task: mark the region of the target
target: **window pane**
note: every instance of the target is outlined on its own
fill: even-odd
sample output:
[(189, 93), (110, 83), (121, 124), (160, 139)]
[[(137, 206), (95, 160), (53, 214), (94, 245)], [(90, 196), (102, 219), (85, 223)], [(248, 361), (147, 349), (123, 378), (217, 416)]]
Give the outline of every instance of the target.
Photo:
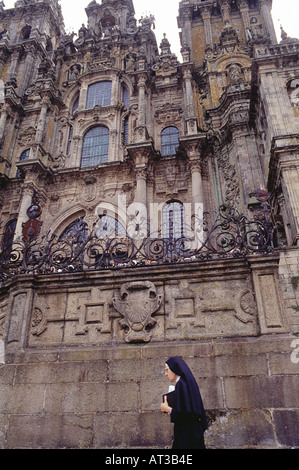
[(162, 212), (162, 234), (163, 238), (172, 239), (178, 239), (184, 236), (184, 207), (182, 203), (178, 202), (171, 202), (164, 205)]
[(87, 223), (81, 218), (78, 218), (78, 219), (71, 223), (63, 232), (59, 238), (59, 242), (66, 241), (76, 243), (82, 243), (87, 239), (88, 235)]
[(92, 108), (97, 105), (100, 106), (106, 106), (110, 105), (111, 101), (111, 97), (112, 83), (111, 81), (104, 81), (102, 82), (98, 82), (91, 85), (88, 88), (87, 100), (86, 107), (88, 109)]
[(126, 87), (123, 86), (123, 102), (126, 107), (129, 108), (130, 103), (130, 99), (129, 92)]
[(161, 134), (161, 152), (162, 156), (173, 155), (177, 154), (176, 153), (176, 148), (178, 147), (179, 143), (179, 132), (177, 128), (172, 126), (164, 129)]
[(103, 239), (107, 237), (109, 238), (113, 238), (117, 236), (122, 237), (126, 236), (126, 231), (122, 224), (116, 219), (113, 217), (106, 215), (105, 215), (100, 218), (100, 220), (97, 225), (96, 230), (96, 235), (98, 238)]
[(81, 162), (81, 167), (95, 166), (101, 163), (105, 163), (108, 161), (109, 143), (109, 129), (103, 126), (99, 126), (93, 128), (86, 132), (83, 141), (82, 155)]

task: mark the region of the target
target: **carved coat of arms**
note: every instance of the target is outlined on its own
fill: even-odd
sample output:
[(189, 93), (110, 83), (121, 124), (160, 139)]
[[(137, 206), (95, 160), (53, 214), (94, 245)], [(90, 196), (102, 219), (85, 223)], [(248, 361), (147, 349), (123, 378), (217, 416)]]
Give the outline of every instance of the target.
[(134, 342), (148, 342), (151, 338), (151, 331), (156, 322), (156, 321), (152, 316), (160, 307), (162, 300), (162, 296), (157, 294), (155, 285), (148, 281), (137, 281), (123, 284), (120, 291), (120, 298), (114, 297), (113, 300), (113, 304), (115, 308), (124, 318), (119, 322), (124, 331), (124, 340), (129, 343)]

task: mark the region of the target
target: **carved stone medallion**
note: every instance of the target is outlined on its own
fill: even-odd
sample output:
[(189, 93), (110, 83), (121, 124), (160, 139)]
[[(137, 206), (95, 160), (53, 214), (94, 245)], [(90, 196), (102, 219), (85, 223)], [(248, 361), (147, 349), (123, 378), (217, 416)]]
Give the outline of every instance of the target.
[(124, 331), (124, 340), (129, 343), (134, 342), (146, 342), (150, 341), (152, 333), (152, 327), (156, 324), (156, 320), (151, 315), (158, 310), (162, 301), (162, 295), (157, 295), (155, 285), (148, 281), (137, 281), (123, 284), (120, 291), (120, 298), (114, 297), (113, 300), (113, 304), (115, 308), (124, 318), (119, 322)]

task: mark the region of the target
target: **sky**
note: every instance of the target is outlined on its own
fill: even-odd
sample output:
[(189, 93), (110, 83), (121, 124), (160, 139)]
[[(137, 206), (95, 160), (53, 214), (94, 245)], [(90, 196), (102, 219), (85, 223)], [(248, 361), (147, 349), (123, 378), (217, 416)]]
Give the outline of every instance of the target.
[[(178, 8), (179, 0), (133, 0), (135, 11), (135, 16), (138, 21), (141, 17), (147, 14), (154, 14), (156, 21), (155, 33), (159, 46), (165, 32), (171, 46), (172, 51), (181, 60), (180, 52), (179, 31), (177, 24)], [(272, 16), (279, 41), (280, 41), (280, 23), (290, 38), (299, 38), (299, 0), (273, 0)], [(77, 32), (83, 23), (87, 24), (87, 19), (85, 9), (91, 0), (60, 0), (65, 23), (66, 32)], [(5, 8), (13, 8), (16, 0), (4, 0)], [(96, 1), (101, 4), (101, 0)]]

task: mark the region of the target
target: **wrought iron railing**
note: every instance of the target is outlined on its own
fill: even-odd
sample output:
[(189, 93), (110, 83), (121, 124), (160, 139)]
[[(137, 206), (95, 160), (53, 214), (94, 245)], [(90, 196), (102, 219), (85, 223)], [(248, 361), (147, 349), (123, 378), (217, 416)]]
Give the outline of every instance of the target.
[(136, 231), (134, 237), (128, 235), (110, 238), (99, 238), (94, 231), (90, 232), (82, 219), (83, 230), (80, 235), (75, 231), (62, 239), (50, 232), (43, 236), (32, 240), (28, 238), (20, 242), (15, 242), (7, 248), (3, 247), (0, 256), (0, 283), (16, 275), (33, 273), (40, 274), (60, 273), (112, 269), (117, 269), (128, 267), (145, 266), (187, 262), (246, 257), (250, 254), (268, 254), (274, 252), (273, 239), (274, 230), (269, 213), (265, 208), (252, 221), (235, 210), (222, 206), (217, 214), (212, 215), (205, 211), (201, 217), (193, 217), (191, 227), (183, 227), (181, 238), (156, 236), (150, 233), (145, 239)]

